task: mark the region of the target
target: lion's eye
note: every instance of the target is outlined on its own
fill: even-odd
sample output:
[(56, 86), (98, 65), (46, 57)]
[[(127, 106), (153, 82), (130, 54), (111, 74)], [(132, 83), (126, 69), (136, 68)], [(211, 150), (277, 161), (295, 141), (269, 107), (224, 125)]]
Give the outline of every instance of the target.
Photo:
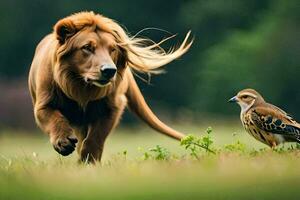
[(112, 48), (109, 48), (110, 53), (112, 53), (116, 51), (116, 48), (114, 47), (110, 47)]
[(83, 46), (82, 47), (81, 49), (86, 52), (91, 53), (95, 52), (94, 51), (94, 47), (92, 45), (88, 44), (87, 44)]

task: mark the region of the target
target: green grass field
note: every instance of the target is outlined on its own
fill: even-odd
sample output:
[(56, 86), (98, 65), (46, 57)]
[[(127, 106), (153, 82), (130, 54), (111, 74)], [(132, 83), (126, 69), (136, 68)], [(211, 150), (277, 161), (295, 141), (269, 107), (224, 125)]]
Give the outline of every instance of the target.
[[(300, 151), (296, 149), (292, 150), (287, 150), (290, 144), (285, 145), (286, 149), (279, 148), (279, 150), (261, 149), (265, 147), (246, 134), (239, 125), (230, 123), (222, 126), (210, 124), (213, 128), (212, 138), (214, 142), (213, 147), (220, 150), (216, 155), (200, 152), (198, 160), (190, 156), (188, 152), (178, 142), (157, 133), (148, 128), (125, 129), (120, 127), (111, 135), (107, 141), (102, 163), (95, 166), (91, 165), (78, 164), (76, 152), (68, 157), (61, 157), (51, 147), (46, 136), (39, 132), (32, 133), (8, 130), (0, 130), (0, 200), (35, 199), (47, 200), (90, 199), (150, 200), (221, 199), (299, 199), (300, 177)], [(170, 154), (169, 159), (157, 160), (151, 157), (145, 160), (145, 153), (154, 153), (148, 150), (157, 145), (166, 148)], [(207, 126), (201, 125), (199, 127), (187, 125), (176, 127), (180, 130), (197, 135), (204, 134)], [(230, 149), (223, 147), (229, 144), (234, 144), (239, 140), (242, 145), (242, 149), (235, 145)]]

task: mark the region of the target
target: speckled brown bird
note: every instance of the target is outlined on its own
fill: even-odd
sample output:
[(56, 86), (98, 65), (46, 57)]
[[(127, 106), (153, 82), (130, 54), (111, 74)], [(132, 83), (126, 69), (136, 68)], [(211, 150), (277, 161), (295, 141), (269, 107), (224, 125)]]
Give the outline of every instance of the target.
[(228, 101), (231, 102), (235, 102), (239, 104), (241, 108), (241, 112), (240, 117), (243, 125), (246, 131), (256, 139), (261, 142), (273, 148), (282, 143), (287, 142), (296, 142), (300, 143), (300, 124), (294, 120), (291, 116), (281, 109), (271, 104), (267, 103), (261, 95), (256, 91), (252, 89), (244, 89), (235, 96)]

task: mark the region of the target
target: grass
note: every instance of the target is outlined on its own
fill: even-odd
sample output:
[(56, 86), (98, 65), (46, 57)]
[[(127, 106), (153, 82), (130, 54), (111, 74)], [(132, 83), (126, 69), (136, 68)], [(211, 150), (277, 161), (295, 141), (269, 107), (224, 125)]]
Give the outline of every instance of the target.
[[(213, 130), (210, 138), (213, 143), (209, 145), (217, 154), (210, 153), (200, 148), (196, 149), (197, 157), (192, 155), (190, 147), (187, 149), (178, 142), (156, 133), (148, 128), (120, 129), (110, 136), (106, 144), (102, 165), (93, 166), (77, 164), (77, 153), (65, 158), (57, 155), (49, 143), (47, 137), (40, 133), (30, 134), (23, 131), (0, 131), (0, 200), (34, 199), (53, 199), (57, 200), (80, 199), (97, 199), (144, 200), (161, 199), (166, 200), (189, 199), (297, 199), (300, 183), (300, 151), (296, 149), (288, 149), (290, 144), (280, 147), (276, 151), (272, 151), (256, 141), (245, 133), (240, 126), (229, 124), (222, 126), (212, 124)], [(201, 125), (197, 127), (191, 125), (176, 127), (180, 130), (184, 130), (197, 135), (204, 135), (207, 127)]]

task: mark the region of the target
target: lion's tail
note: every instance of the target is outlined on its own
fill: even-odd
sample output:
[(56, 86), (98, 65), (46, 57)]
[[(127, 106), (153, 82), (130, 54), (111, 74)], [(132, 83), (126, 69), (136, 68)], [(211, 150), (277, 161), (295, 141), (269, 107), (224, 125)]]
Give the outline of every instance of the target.
[(145, 100), (139, 89), (137, 84), (133, 77), (132, 73), (128, 73), (129, 85), (128, 92), (127, 90), (126, 97), (127, 95), (129, 109), (135, 113), (144, 121), (151, 127), (157, 131), (167, 135), (178, 140), (181, 140), (185, 135), (171, 128), (159, 120), (151, 110), (145, 101)]

